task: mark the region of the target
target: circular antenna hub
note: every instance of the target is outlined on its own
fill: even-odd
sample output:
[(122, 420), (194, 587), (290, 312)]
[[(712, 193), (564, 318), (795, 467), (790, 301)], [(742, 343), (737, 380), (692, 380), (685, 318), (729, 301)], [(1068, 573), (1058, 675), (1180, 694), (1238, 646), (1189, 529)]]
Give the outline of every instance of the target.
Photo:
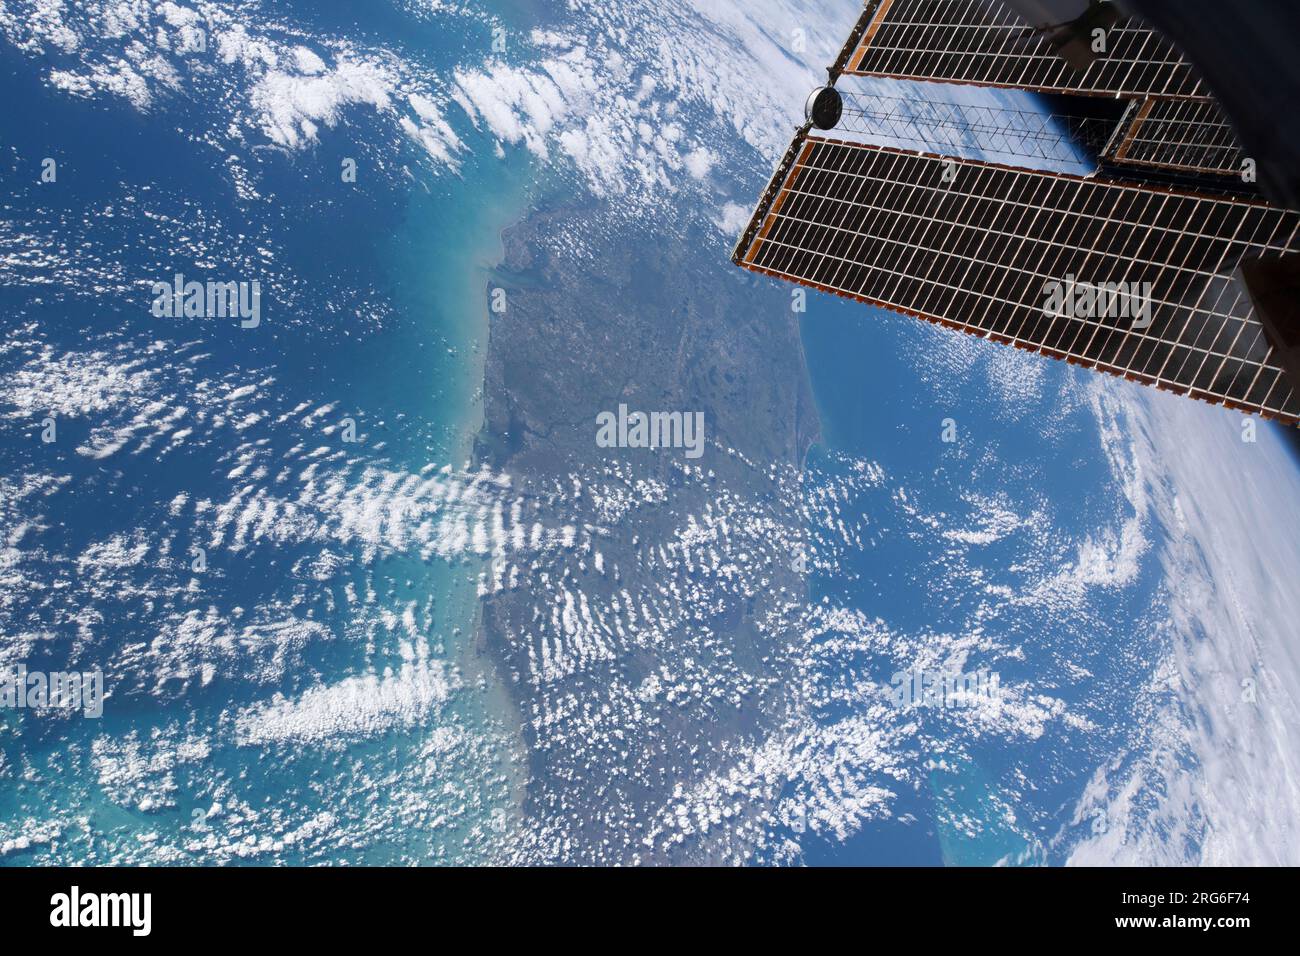
[(831, 130), (837, 125), (841, 117), (843, 108), (842, 99), (837, 90), (831, 86), (824, 86), (816, 89), (810, 94), (805, 107), (805, 119), (821, 130)]

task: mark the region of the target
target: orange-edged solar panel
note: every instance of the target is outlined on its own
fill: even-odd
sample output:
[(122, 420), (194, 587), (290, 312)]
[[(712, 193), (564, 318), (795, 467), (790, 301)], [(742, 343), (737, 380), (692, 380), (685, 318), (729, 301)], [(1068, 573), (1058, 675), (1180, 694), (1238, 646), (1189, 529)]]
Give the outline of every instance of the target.
[[(1229, 195), (1195, 193), (1035, 171), (801, 135), (793, 143), (734, 253), (735, 262), (747, 268), (950, 326), (956, 329), (1135, 380), (1289, 422), (1300, 422), (1300, 399), (1293, 393), (1236, 270), (1243, 260), (1278, 257), (1296, 247), (1300, 215)], [(1091, 290), (1107, 293), (1109, 307), (1079, 310), (1074, 295)], [(1070, 307), (1052, 303), (1052, 290), (1070, 289)]]
[(1209, 95), (1193, 68), (1170, 42), (1135, 18), (1116, 16), (1115, 22), (1099, 21), (1097, 27), (1082, 26), (1084, 42), (1092, 44), (1092, 29), (1101, 29), (1103, 48), (1085, 70), (1077, 71), (1058, 54), (1048, 34), (1036, 31), (1000, 0), (873, 0), (866, 29), (862, 30), (844, 71), (849, 74), (912, 79), (1052, 92), (1127, 97), (1165, 97), (1206, 99)]

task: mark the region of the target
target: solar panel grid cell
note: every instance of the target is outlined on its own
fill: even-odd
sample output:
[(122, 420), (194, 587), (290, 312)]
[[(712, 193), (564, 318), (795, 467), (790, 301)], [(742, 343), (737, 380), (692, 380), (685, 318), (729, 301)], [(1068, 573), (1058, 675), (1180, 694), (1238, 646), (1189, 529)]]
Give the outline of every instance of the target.
[(1230, 125), (1217, 105), (1211, 101), (1147, 99), (1124, 133), (1111, 157), (1117, 162), (1223, 175), (1239, 175), (1244, 167), (1245, 156)]

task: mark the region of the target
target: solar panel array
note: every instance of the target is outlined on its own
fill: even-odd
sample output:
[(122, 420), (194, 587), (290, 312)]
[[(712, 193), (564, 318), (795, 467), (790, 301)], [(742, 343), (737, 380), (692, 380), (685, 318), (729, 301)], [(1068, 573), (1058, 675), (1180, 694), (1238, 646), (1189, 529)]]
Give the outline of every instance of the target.
[(1106, 28), (1106, 49), (1084, 72), (1075, 71), (1056, 53), (1048, 37), (1034, 30), (1000, 0), (873, 0), (872, 15), (844, 72), (853, 74), (1014, 88), (1047, 92), (1074, 92), (1103, 96), (1209, 97), (1192, 67), (1172, 44), (1135, 18), (1122, 18)]
[[(1244, 257), (1276, 257), (1296, 246), (1300, 215), (1257, 202), (1034, 171), (799, 135), (736, 251), (736, 262), (748, 268), (903, 312), (1001, 342), (1288, 422), (1300, 422), (1300, 399), (1292, 391), (1234, 270)], [(1111, 309), (1075, 310), (1049, 302), (1050, 285), (1109, 290)], [(1144, 296), (1150, 325), (1133, 319)]]
[[(1225, 116), (1173, 45), (1137, 20), (1094, 6), (1069, 36), (1088, 36), (1095, 25), (1105, 29), (1106, 49), (1086, 70), (1074, 70), (1057, 54), (1048, 31), (1033, 30), (1000, 0), (870, 0), (829, 75), (845, 73), (1129, 99), (1124, 118), (1016, 116), (1011, 109), (880, 98), (845, 101), (840, 136), (860, 134), (957, 153), (977, 144), (983, 153), (1053, 161), (1059, 170), (1093, 148), (1106, 163), (1096, 176), (1071, 176), (824, 137), (806, 127), (795, 136), (732, 256), (747, 268), (878, 305), (994, 340), (1241, 410), (1300, 424), (1300, 398), (1259, 318), (1238, 268), (1254, 259), (1272, 263), (1298, 247), (1300, 216), (1230, 191), (1247, 160)], [(1196, 182), (1205, 186), (1169, 188), (1158, 182)]]
[(1220, 175), (1240, 175), (1247, 159), (1230, 124), (1215, 101), (1146, 99), (1139, 105), (1110, 158), (1117, 162)]

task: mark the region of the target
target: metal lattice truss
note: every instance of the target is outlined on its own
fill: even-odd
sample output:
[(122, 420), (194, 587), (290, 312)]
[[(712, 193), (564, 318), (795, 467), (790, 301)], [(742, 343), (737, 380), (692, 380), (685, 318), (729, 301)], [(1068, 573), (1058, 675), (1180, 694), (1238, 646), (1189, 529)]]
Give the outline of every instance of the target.
[[(870, 0), (844, 61), (844, 74), (1021, 89), (1040, 92), (1125, 98), (1134, 102), (1119, 142), (1127, 145), (1110, 156), (1113, 162), (1137, 166), (1229, 175), (1240, 172), (1245, 158), (1230, 125), (1192, 67), (1172, 44), (1135, 18), (1115, 15), (1098, 21), (1104, 45), (1084, 71), (1072, 69), (1054, 47), (1049, 34), (1031, 27), (1000, 0)], [(1082, 28), (1085, 42), (1089, 36), (1087, 23)]]
[(863, 135), (951, 155), (972, 151), (1000, 158), (1019, 158), (1091, 168), (1093, 157), (1103, 152), (1114, 135), (1115, 121), (1102, 118), (941, 101), (911, 97), (889, 97), (844, 93), (843, 115), (836, 131)]

